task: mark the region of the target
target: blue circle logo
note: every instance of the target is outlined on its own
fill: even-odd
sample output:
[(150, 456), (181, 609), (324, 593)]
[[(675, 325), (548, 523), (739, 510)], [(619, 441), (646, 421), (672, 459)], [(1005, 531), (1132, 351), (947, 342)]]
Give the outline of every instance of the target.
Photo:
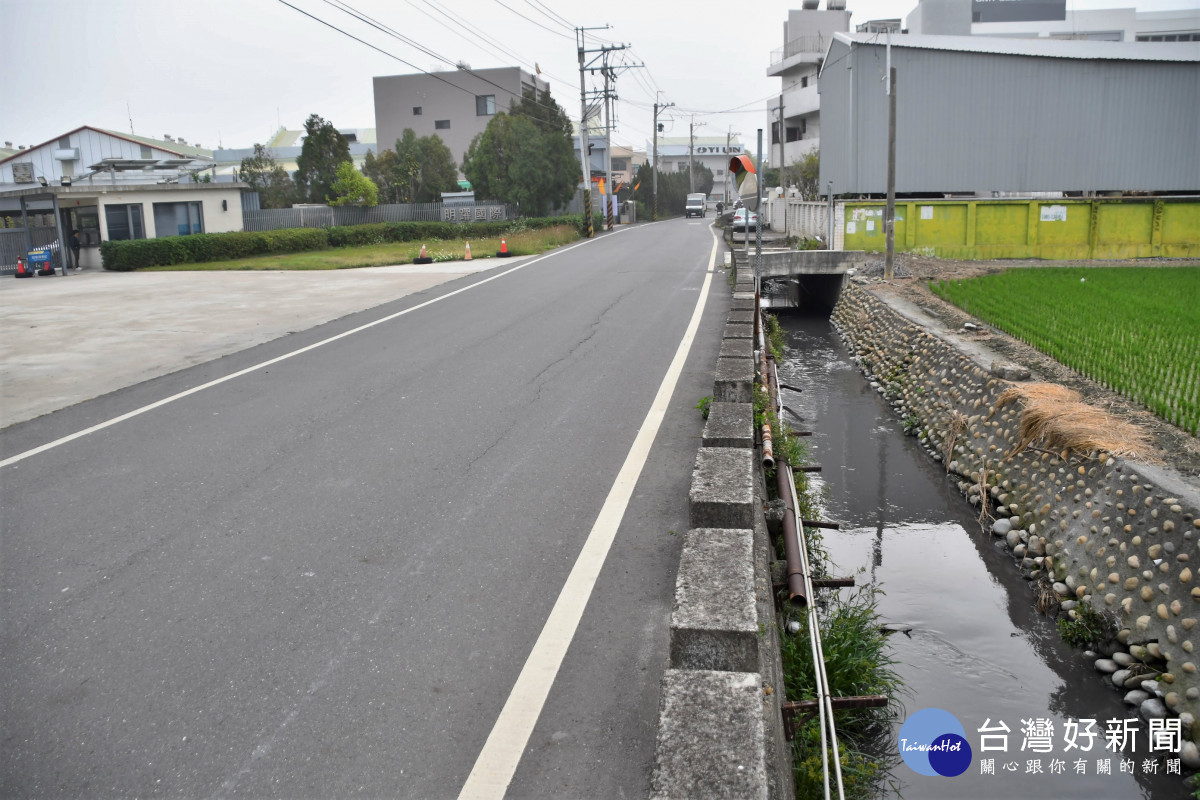
[(908, 717), (901, 727), (898, 739), (899, 752), (905, 764), (920, 775), (952, 777), (960, 775), (970, 767), (972, 760), (972, 751), (964, 728), (954, 715), (942, 709), (930, 708), (918, 711)]

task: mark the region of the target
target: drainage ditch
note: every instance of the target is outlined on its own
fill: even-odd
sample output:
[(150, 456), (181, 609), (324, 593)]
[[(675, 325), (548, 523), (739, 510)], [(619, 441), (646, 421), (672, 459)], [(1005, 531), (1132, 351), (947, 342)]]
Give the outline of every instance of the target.
[[(1147, 726), (1092, 667), (1092, 661), (1063, 643), (1053, 620), (1036, 612), (1031, 583), (1023, 578), (999, 540), (981, 531), (978, 509), (967, 503), (943, 464), (933, 461), (874, 386), (862, 375), (827, 317), (784, 313), (779, 316), (789, 341), (779, 380), (804, 391), (783, 390), (783, 404), (800, 418), (790, 420), (796, 427), (815, 431), (810, 443), (812, 460), (822, 465), (820, 480), (826, 518), (842, 524), (823, 538), (839, 575), (856, 575), (860, 585), (874, 582), (883, 590), (878, 609), (891, 628), (893, 653), (908, 692), (896, 736), (907, 717), (923, 709), (940, 708), (957, 717), (975, 753), (971, 768), (956, 777), (922, 776), (902, 763), (895, 768), (895, 788), (887, 797), (954, 798), (1173, 798), (1183, 795), (1182, 775), (1168, 773), (1168, 752), (1148, 753)], [(1137, 722), (1136, 747), (1116, 752), (1106, 747), (1106, 727), (1109, 720)], [(1095, 737), (1087, 737), (1089, 719), (1095, 720)]]

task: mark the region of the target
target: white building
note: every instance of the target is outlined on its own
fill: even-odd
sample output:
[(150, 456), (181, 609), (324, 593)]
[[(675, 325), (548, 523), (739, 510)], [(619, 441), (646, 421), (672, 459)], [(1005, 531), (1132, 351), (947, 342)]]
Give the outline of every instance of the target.
[[(667, 137), (658, 139), (659, 173), (688, 172), (690, 160), (711, 170), (714, 177), (714, 184), (708, 200), (725, 202), (733, 191), (728, 170), (730, 156), (745, 154), (745, 148), (735, 137), (697, 136), (693, 137)], [(648, 142), (648, 149), (652, 152), (654, 147)]]
[[(277, 164), (293, 175), (297, 169), (297, 161), (302, 151), (306, 130), (291, 130), (280, 127), (272, 137), (262, 144), (271, 154)], [(368, 150), (379, 155), (379, 148), (376, 142), (376, 130), (372, 128), (339, 128), (338, 132), (347, 139), (351, 160), (361, 172)], [(227, 181), (235, 180), (242, 161), (254, 155), (254, 146), (244, 148), (217, 149), (212, 153), (215, 164), (215, 173), (218, 180)]]
[(771, 132), (768, 162), (785, 166), (793, 164), (820, 146), (820, 100), (817, 77), (834, 34), (849, 32), (850, 12), (845, 9), (845, 0), (827, 0), (827, 9), (819, 9), (817, 0), (805, 0), (803, 9), (789, 11), (783, 30), (784, 46), (772, 52), (771, 63), (766, 72), (768, 77), (779, 77), (781, 81), (780, 96), (769, 103), (771, 109), (768, 128)]
[(1140, 12), (1131, 7), (1090, 10), (1066, 10), (1066, 0), (922, 0), (906, 19), (905, 32), (915, 34), (941, 34), (1023, 38), (1042, 38), (1126, 42), (1140, 41), (1163, 42), (1200, 42), (1200, 6), (1192, 0), (1179, 0), (1181, 6), (1191, 6), (1172, 11)]
[(63, 254), (62, 244), (74, 229), (80, 232), (82, 266), (100, 266), (98, 244), (107, 240), (151, 238), (196, 233), (242, 230), (241, 184), (204, 182), (213, 173), (211, 151), (168, 137), (158, 140), (83, 126), (41, 144), (16, 150), (0, 160), (0, 269), (15, 269), (15, 259), (31, 247), (54, 245)]

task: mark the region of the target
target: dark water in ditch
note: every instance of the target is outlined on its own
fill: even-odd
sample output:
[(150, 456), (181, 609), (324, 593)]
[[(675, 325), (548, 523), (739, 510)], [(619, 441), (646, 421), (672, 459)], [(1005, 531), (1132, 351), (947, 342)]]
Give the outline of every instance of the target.
[[(885, 795), (913, 800), (1006, 800), (1010, 798), (1173, 799), (1186, 796), (1180, 774), (1166, 774), (1165, 752), (1149, 753), (1148, 727), (1092, 667), (1092, 661), (1063, 643), (1052, 620), (1037, 614), (1029, 584), (1021, 578), (1010, 556), (979, 529), (974, 509), (913, 437), (904, 435), (899, 418), (860, 373), (827, 318), (779, 313), (788, 338), (787, 358), (780, 368), (780, 382), (805, 389), (800, 394), (783, 389), (783, 403), (802, 418), (787, 416), (796, 430), (811, 430), (811, 460), (821, 465), (826, 519), (840, 523), (841, 531), (824, 531), (837, 575), (856, 575), (859, 586), (875, 580), (883, 591), (878, 604), (883, 620), (912, 627), (911, 634), (891, 634), (892, 653), (909, 694), (903, 697), (906, 716), (931, 707), (947, 711), (960, 721), (974, 756), (968, 769), (957, 777), (923, 776), (901, 762), (893, 771), (898, 790)], [(1107, 721), (1137, 720), (1136, 748), (1115, 752), (1106, 748)]]

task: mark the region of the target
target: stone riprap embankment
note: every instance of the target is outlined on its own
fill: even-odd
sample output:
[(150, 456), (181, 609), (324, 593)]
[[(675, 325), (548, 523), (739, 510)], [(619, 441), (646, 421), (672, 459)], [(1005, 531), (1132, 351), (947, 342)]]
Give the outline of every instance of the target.
[(769, 565), (770, 547), (763, 511), (765, 492), (753, 428), (753, 361), (754, 303), (753, 286), (737, 285), (735, 290), (715, 373), (713, 396), (689, 491), (690, 529), (684, 536), (670, 627), (670, 663), (662, 682), (655, 760), (650, 796), (656, 800), (695, 800), (732, 797), (789, 800), (794, 797), (789, 743), (785, 740), (779, 700), (783, 683)]
[(1002, 392), (1029, 376), (1027, 369), (992, 361), (994, 355), (912, 307), (883, 301), (857, 280), (846, 285), (832, 318), (858, 363), (934, 458), (942, 462), (972, 504), (987, 506), (984, 527), (1010, 549), (1022, 574), (1039, 588), (1043, 604), (1075, 620), (1081, 604), (1088, 604), (1115, 624), (1116, 639), (1102, 650), (1095, 666), (1144, 717), (1180, 716), (1185, 739), (1180, 757), (1187, 768), (1200, 769), (1200, 725), (1194, 724), (1200, 709), (1200, 574), (1200, 491), (1172, 470), (1097, 453), (1030, 447), (1009, 456), (1019, 439), (1021, 404), (996, 405)]

